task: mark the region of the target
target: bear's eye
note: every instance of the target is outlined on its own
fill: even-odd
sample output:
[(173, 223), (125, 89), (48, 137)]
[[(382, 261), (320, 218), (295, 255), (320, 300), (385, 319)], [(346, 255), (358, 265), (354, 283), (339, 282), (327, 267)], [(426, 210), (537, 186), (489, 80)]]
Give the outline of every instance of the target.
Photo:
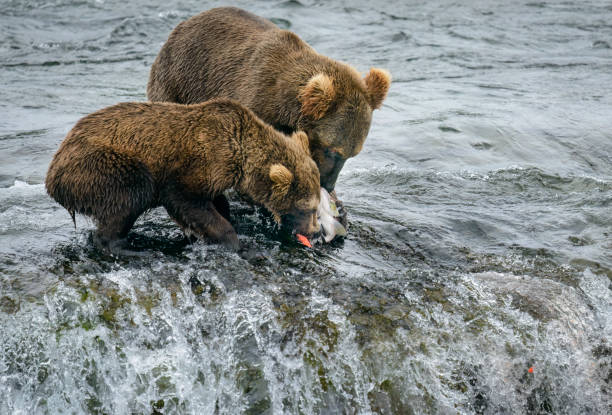
[(326, 157), (337, 159), (341, 159), (344, 158), (343, 155), (340, 150), (333, 148), (325, 148), (324, 151)]

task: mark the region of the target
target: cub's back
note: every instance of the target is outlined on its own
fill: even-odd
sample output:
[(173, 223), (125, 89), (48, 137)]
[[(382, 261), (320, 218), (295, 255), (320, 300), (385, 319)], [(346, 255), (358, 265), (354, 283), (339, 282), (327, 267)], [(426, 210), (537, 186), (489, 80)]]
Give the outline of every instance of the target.
[[(136, 159), (150, 167), (153, 174), (167, 169), (169, 163), (188, 162), (190, 158), (201, 156), (202, 149), (209, 153), (206, 158), (215, 158), (214, 153), (218, 152), (228, 145), (227, 140), (238, 134), (246, 109), (238, 103), (227, 100), (213, 100), (201, 104), (187, 105), (172, 103), (121, 103), (100, 110), (86, 116), (77, 122), (60, 146), (51, 164), (51, 170), (70, 163), (75, 159), (97, 149), (109, 149)], [(203, 149), (202, 144), (207, 142), (207, 148)]]
[(133, 103), (129, 102), (118, 104), (99, 110), (80, 119), (67, 136), (62, 145), (103, 145), (132, 152), (161, 151), (166, 145), (173, 146), (180, 142), (182, 137), (186, 136), (193, 125), (197, 123), (203, 112), (198, 108), (167, 103)]

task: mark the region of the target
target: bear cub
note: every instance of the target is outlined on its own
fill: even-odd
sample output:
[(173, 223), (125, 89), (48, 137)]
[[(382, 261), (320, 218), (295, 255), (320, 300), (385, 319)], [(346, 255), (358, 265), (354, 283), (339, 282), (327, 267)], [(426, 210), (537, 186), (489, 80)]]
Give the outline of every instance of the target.
[(61, 144), (50, 165), (45, 184), (48, 194), (69, 211), (74, 220), (75, 213), (87, 215), (95, 219), (97, 230), (94, 239), (98, 246), (113, 253), (130, 254), (125, 248), (127, 234), (138, 217), (148, 209), (163, 206), (186, 234), (214, 240), (236, 251), (239, 247), (237, 234), (228, 220), (229, 208), (222, 192), (231, 188), (269, 210), (277, 221), (304, 235), (312, 235), (319, 230), (316, 213), (319, 202), (319, 170), (310, 156), (307, 136), (300, 131), (288, 137), (260, 120), (252, 111), (232, 100), (220, 99), (199, 104), (187, 105), (168, 103), (122, 103), (95, 112), (79, 120)]

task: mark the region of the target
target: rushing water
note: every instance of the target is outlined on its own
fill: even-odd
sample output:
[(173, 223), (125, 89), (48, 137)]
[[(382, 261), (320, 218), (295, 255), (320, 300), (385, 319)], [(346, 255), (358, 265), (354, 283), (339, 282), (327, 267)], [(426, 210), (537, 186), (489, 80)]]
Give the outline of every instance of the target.
[(336, 190), (350, 212), (351, 226), (347, 240), (311, 250), (286, 242), (273, 231), (268, 216), (235, 200), (232, 204), (241, 242), (265, 254), (250, 261), (206, 243), (187, 244), (163, 210), (154, 210), (139, 220), (130, 237), (134, 246), (151, 254), (141, 259), (110, 258), (94, 250), (91, 241), (92, 222), (78, 216), (76, 231), (67, 212), (47, 196), (42, 183), (50, 159), (67, 132), (82, 115), (120, 101), (144, 100), (149, 67), (172, 28), (185, 18), (221, 3), (168, 0), (153, 6), (144, 1), (78, 0), (32, 1), (0, 0), (0, 414), (263, 413), (611, 413), (612, 363), (612, 6), (609, 1), (443, 1), (233, 2), (298, 33), (318, 51), (367, 71), (372, 66), (387, 68), (395, 78), (386, 103), (376, 114), (363, 153), (346, 163)]

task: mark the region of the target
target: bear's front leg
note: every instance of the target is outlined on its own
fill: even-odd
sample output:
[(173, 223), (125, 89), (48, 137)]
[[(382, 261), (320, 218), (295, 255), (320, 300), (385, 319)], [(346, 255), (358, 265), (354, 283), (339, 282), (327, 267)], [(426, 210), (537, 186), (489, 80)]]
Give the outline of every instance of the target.
[(230, 207), (228, 199), (222, 194), (220, 194), (213, 199), (212, 202), (217, 211), (226, 219), (229, 221), (230, 217)]
[(133, 225), (139, 214), (133, 213), (128, 213), (123, 215), (119, 214), (115, 216), (105, 218), (97, 221), (97, 230), (93, 236), (93, 243), (102, 251), (118, 256), (122, 256), (143, 257), (148, 255), (146, 253), (134, 251), (129, 249), (129, 244), (127, 241), (127, 234)]
[(193, 235), (199, 238), (204, 239), (208, 238), (223, 245), (232, 250), (237, 251), (240, 247), (237, 235), (230, 222), (219, 213), (211, 200), (200, 200), (194, 201), (175, 195), (164, 202), (164, 206), (169, 214), (179, 225), (188, 236)]

